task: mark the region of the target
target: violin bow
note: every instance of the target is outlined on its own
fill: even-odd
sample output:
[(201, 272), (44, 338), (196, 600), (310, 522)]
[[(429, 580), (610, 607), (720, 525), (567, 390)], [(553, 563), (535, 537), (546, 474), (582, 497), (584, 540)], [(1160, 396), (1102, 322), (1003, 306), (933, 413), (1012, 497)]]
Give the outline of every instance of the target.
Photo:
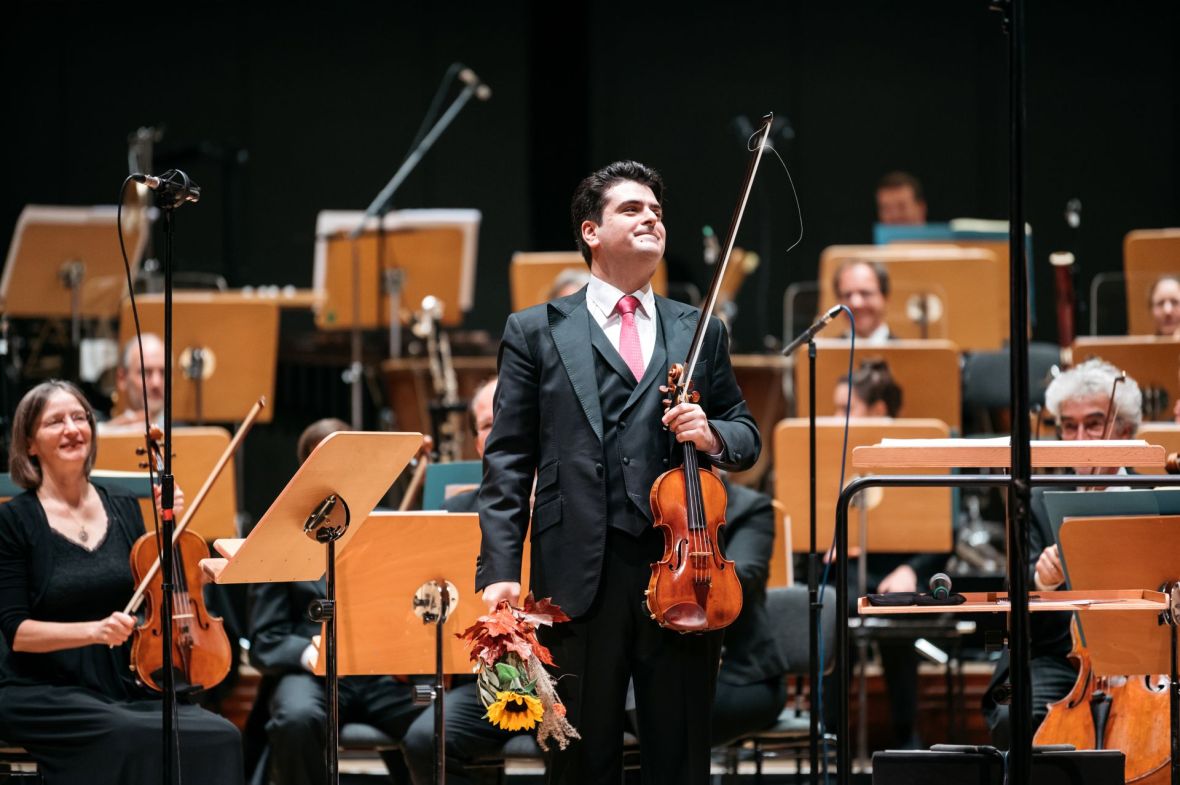
[[(184, 516), (175, 528), (170, 545), (174, 546), (229, 461), (235, 454), (241, 442), (266, 404), (265, 397), (260, 397), (254, 404), (227, 447), (207, 478), (190, 505), (186, 507)], [(123, 612), (129, 614), (135, 613), (142, 602), (148, 585), (160, 569), (161, 563), (158, 556), (153, 565), (145, 575), (125, 608)]]

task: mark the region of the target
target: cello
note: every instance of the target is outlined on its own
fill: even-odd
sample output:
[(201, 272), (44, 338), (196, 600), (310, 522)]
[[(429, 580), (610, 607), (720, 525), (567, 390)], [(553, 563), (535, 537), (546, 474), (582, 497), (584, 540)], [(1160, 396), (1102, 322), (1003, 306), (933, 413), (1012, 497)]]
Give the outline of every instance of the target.
[[(723, 629), (736, 619), (742, 608), (742, 589), (733, 562), (725, 557), (721, 546), (727, 498), (723, 484), (713, 472), (700, 467), (695, 444), (684, 441), (682, 466), (661, 474), (653, 484), (649, 497), (655, 527), (664, 530), (664, 552), (660, 561), (651, 564), (651, 575), (645, 595), (650, 616), (662, 627), (685, 633)], [(737, 234), (772, 123), (773, 114), (767, 114), (754, 134), (757, 144), (750, 159), (740, 197), (727, 237), (723, 255), (716, 267), (710, 288), (703, 302), (686, 362), (671, 365), (666, 384), (659, 389), (669, 396), (663, 401), (667, 409), (682, 403), (697, 403), (700, 394), (692, 388), (692, 375), (700, 354), (710, 318), (715, 308), (732, 254)]]
[[(172, 661), (179, 681), (196, 689), (209, 689), (222, 681), (232, 666), (231, 648), (221, 619), (210, 613), (203, 599), (204, 578), (198, 562), (210, 554), (203, 537), (187, 528), (217, 478), (238, 447), (264, 405), (264, 399), (255, 404), (175, 529), (171, 542), (175, 584), (172, 597)], [(131, 668), (138, 681), (154, 691), (162, 691), (163, 665), (163, 637), (162, 616), (159, 611), (163, 597), (160, 550), (157, 544), (157, 532), (145, 532), (132, 546), (130, 557), (131, 572), (138, 587), (123, 612), (133, 615), (145, 602), (144, 621), (134, 629), (130, 652)], [(147, 446), (149, 457), (158, 468), (163, 460), (154, 437)]]

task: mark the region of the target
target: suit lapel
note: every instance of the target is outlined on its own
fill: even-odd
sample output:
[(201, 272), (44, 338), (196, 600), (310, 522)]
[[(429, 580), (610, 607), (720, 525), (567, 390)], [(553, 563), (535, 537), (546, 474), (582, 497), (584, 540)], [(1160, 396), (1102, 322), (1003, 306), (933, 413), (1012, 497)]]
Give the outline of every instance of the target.
[(655, 301), (664, 332), (669, 364), (686, 362), (699, 312), (695, 309), (674, 302), (658, 296)]
[(589, 315), (585, 303), (585, 288), (580, 293), (548, 304), (548, 312), (551, 334), (576, 396), (591, 426), (601, 443), (603, 437), (603, 426), (593, 354), (589, 338), (592, 333)]

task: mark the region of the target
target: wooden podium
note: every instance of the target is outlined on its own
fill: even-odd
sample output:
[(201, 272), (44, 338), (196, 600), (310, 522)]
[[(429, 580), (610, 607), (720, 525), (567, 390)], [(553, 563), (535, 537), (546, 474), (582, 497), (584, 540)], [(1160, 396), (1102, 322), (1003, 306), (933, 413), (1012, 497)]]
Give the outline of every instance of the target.
[[(866, 495), (868, 529), (867, 546), (869, 552), (950, 552), (952, 543), (950, 488), (917, 489), (900, 488), (884, 491), (877, 489)], [(809, 551), (809, 435), (807, 418), (783, 420), (774, 431), (775, 475), (775, 498), (786, 512), (791, 546), (797, 552)], [(839, 478), (844, 418), (817, 418), (817, 550), (824, 551), (832, 540), (835, 522), (836, 500), (840, 493)], [(944, 438), (948, 433), (946, 424), (935, 420), (871, 418), (852, 421), (849, 429), (847, 482), (856, 477), (851, 459), (858, 446), (876, 444), (883, 438)], [(858, 515), (850, 518), (849, 543), (854, 545), (860, 541)]]
[[(854, 373), (865, 360), (885, 360), (903, 395), (900, 417), (937, 419), (948, 425), (953, 432), (961, 430), (961, 375), (959, 351), (953, 342), (942, 340), (899, 340), (883, 345), (869, 346), (858, 340), (853, 361)], [(832, 396), (837, 380), (847, 373), (849, 341), (844, 339), (816, 339), (816, 385), (818, 402), (817, 415), (833, 414)], [(796, 415), (803, 417), (809, 413), (809, 365), (806, 345), (799, 348), (794, 356)]]
[[(549, 293), (557, 276), (567, 269), (588, 272), (588, 267), (579, 251), (562, 252), (518, 252), (513, 255), (510, 264), (510, 277), (512, 308), (515, 312), (549, 300)], [(653, 292), (665, 296), (667, 289), (666, 260), (661, 260), (652, 279)]]
[[(231, 294), (186, 291), (175, 293), (173, 299), (173, 416), (175, 421), (191, 423), (241, 421), (260, 395), (273, 402), (278, 341), (279, 309), (278, 300)], [(142, 295), (136, 298), (142, 331), (163, 334), (163, 295)], [(135, 328), (128, 300), (123, 306), (120, 328), (120, 344), (133, 337)], [(267, 406), (259, 415), (258, 422), (271, 422), (275, 406)]]
[[(951, 341), (964, 351), (992, 351), (1000, 349), (1008, 336), (1008, 265), (990, 251), (949, 245), (918, 245), (858, 246), (829, 246), (821, 255), (819, 275), (821, 313), (837, 303), (832, 279), (839, 266), (848, 261), (881, 262), (889, 272), (892, 290), (886, 306), (886, 322), (898, 338), (941, 338)], [(925, 337), (917, 320), (923, 314), (928, 322)]]

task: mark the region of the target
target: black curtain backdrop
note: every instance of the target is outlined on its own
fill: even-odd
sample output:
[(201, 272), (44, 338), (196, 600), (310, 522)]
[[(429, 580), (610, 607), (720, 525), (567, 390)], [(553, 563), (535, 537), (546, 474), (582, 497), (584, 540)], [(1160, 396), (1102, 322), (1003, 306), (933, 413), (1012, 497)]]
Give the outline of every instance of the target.
[[(231, 285), (311, 284), (314, 218), (321, 209), (363, 209), (398, 167), (445, 68), (460, 59), (492, 86), (492, 101), (470, 104), (401, 190), (396, 207), (475, 207), (482, 211), (476, 303), (464, 325), (498, 335), (508, 308), (507, 264), (513, 251), (573, 248), (567, 202), (574, 185), (590, 168), (632, 156), (662, 169), (670, 188), (666, 207), (672, 277), (705, 286), (710, 275), (701, 262), (701, 226), (725, 232), (748, 154), (734, 118), (776, 111), (794, 133), (774, 138), (803, 200), (804, 238), (787, 254), (800, 228), (786, 175), (768, 158), (738, 244), (760, 251), (764, 266), (740, 294), (734, 344), (746, 352), (783, 337), (782, 298), (787, 284), (813, 279), (824, 246), (871, 241), (874, 182), (892, 168), (910, 170), (925, 183), (931, 220), (1005, 217), (1007, 204), (1006, 43), (986, 0), (942, 0), (629, 5), (582, 2), (410, 3), (119, 5), (19, 1), (8, 5), (0, 34), (8, 115), (0, 212), (0, 233), (8, 237), (24, 204), (113, 204), (126, 170), (126, 136), (142, 124), (166, 127), (155, 168), (182, 167), (204, 188), (201, 203), (178, 213), (177, 268), (223, 274)], [(1163, 0), (1123, 4), (1042, 0), (1028, 4), (1027, 216), (1034, 229), (1036, 338), (1055, 340), (1049, 252), (1066, 247), (1078, 253), (1081, 293), (1096, 273), (1121, 269), (1122, 238), (1131, 229), (1180, 224), (1180, 46), (1180, 5)], [(290, 372), (280, 380), (309, 394), (278, 401), (290, 424), (260, 429), (250, 448), (260, 455), (316, 416), (346, 413), (346, 390)], [(262, 500), (288, 467), (277, 461), (255, 471)], [(1083, 201), (1082, 230), (1067, 230), (1062, 209), (1073, 196)], [(310, 319), (284, 318), (285, 332), (310, 331)]]

